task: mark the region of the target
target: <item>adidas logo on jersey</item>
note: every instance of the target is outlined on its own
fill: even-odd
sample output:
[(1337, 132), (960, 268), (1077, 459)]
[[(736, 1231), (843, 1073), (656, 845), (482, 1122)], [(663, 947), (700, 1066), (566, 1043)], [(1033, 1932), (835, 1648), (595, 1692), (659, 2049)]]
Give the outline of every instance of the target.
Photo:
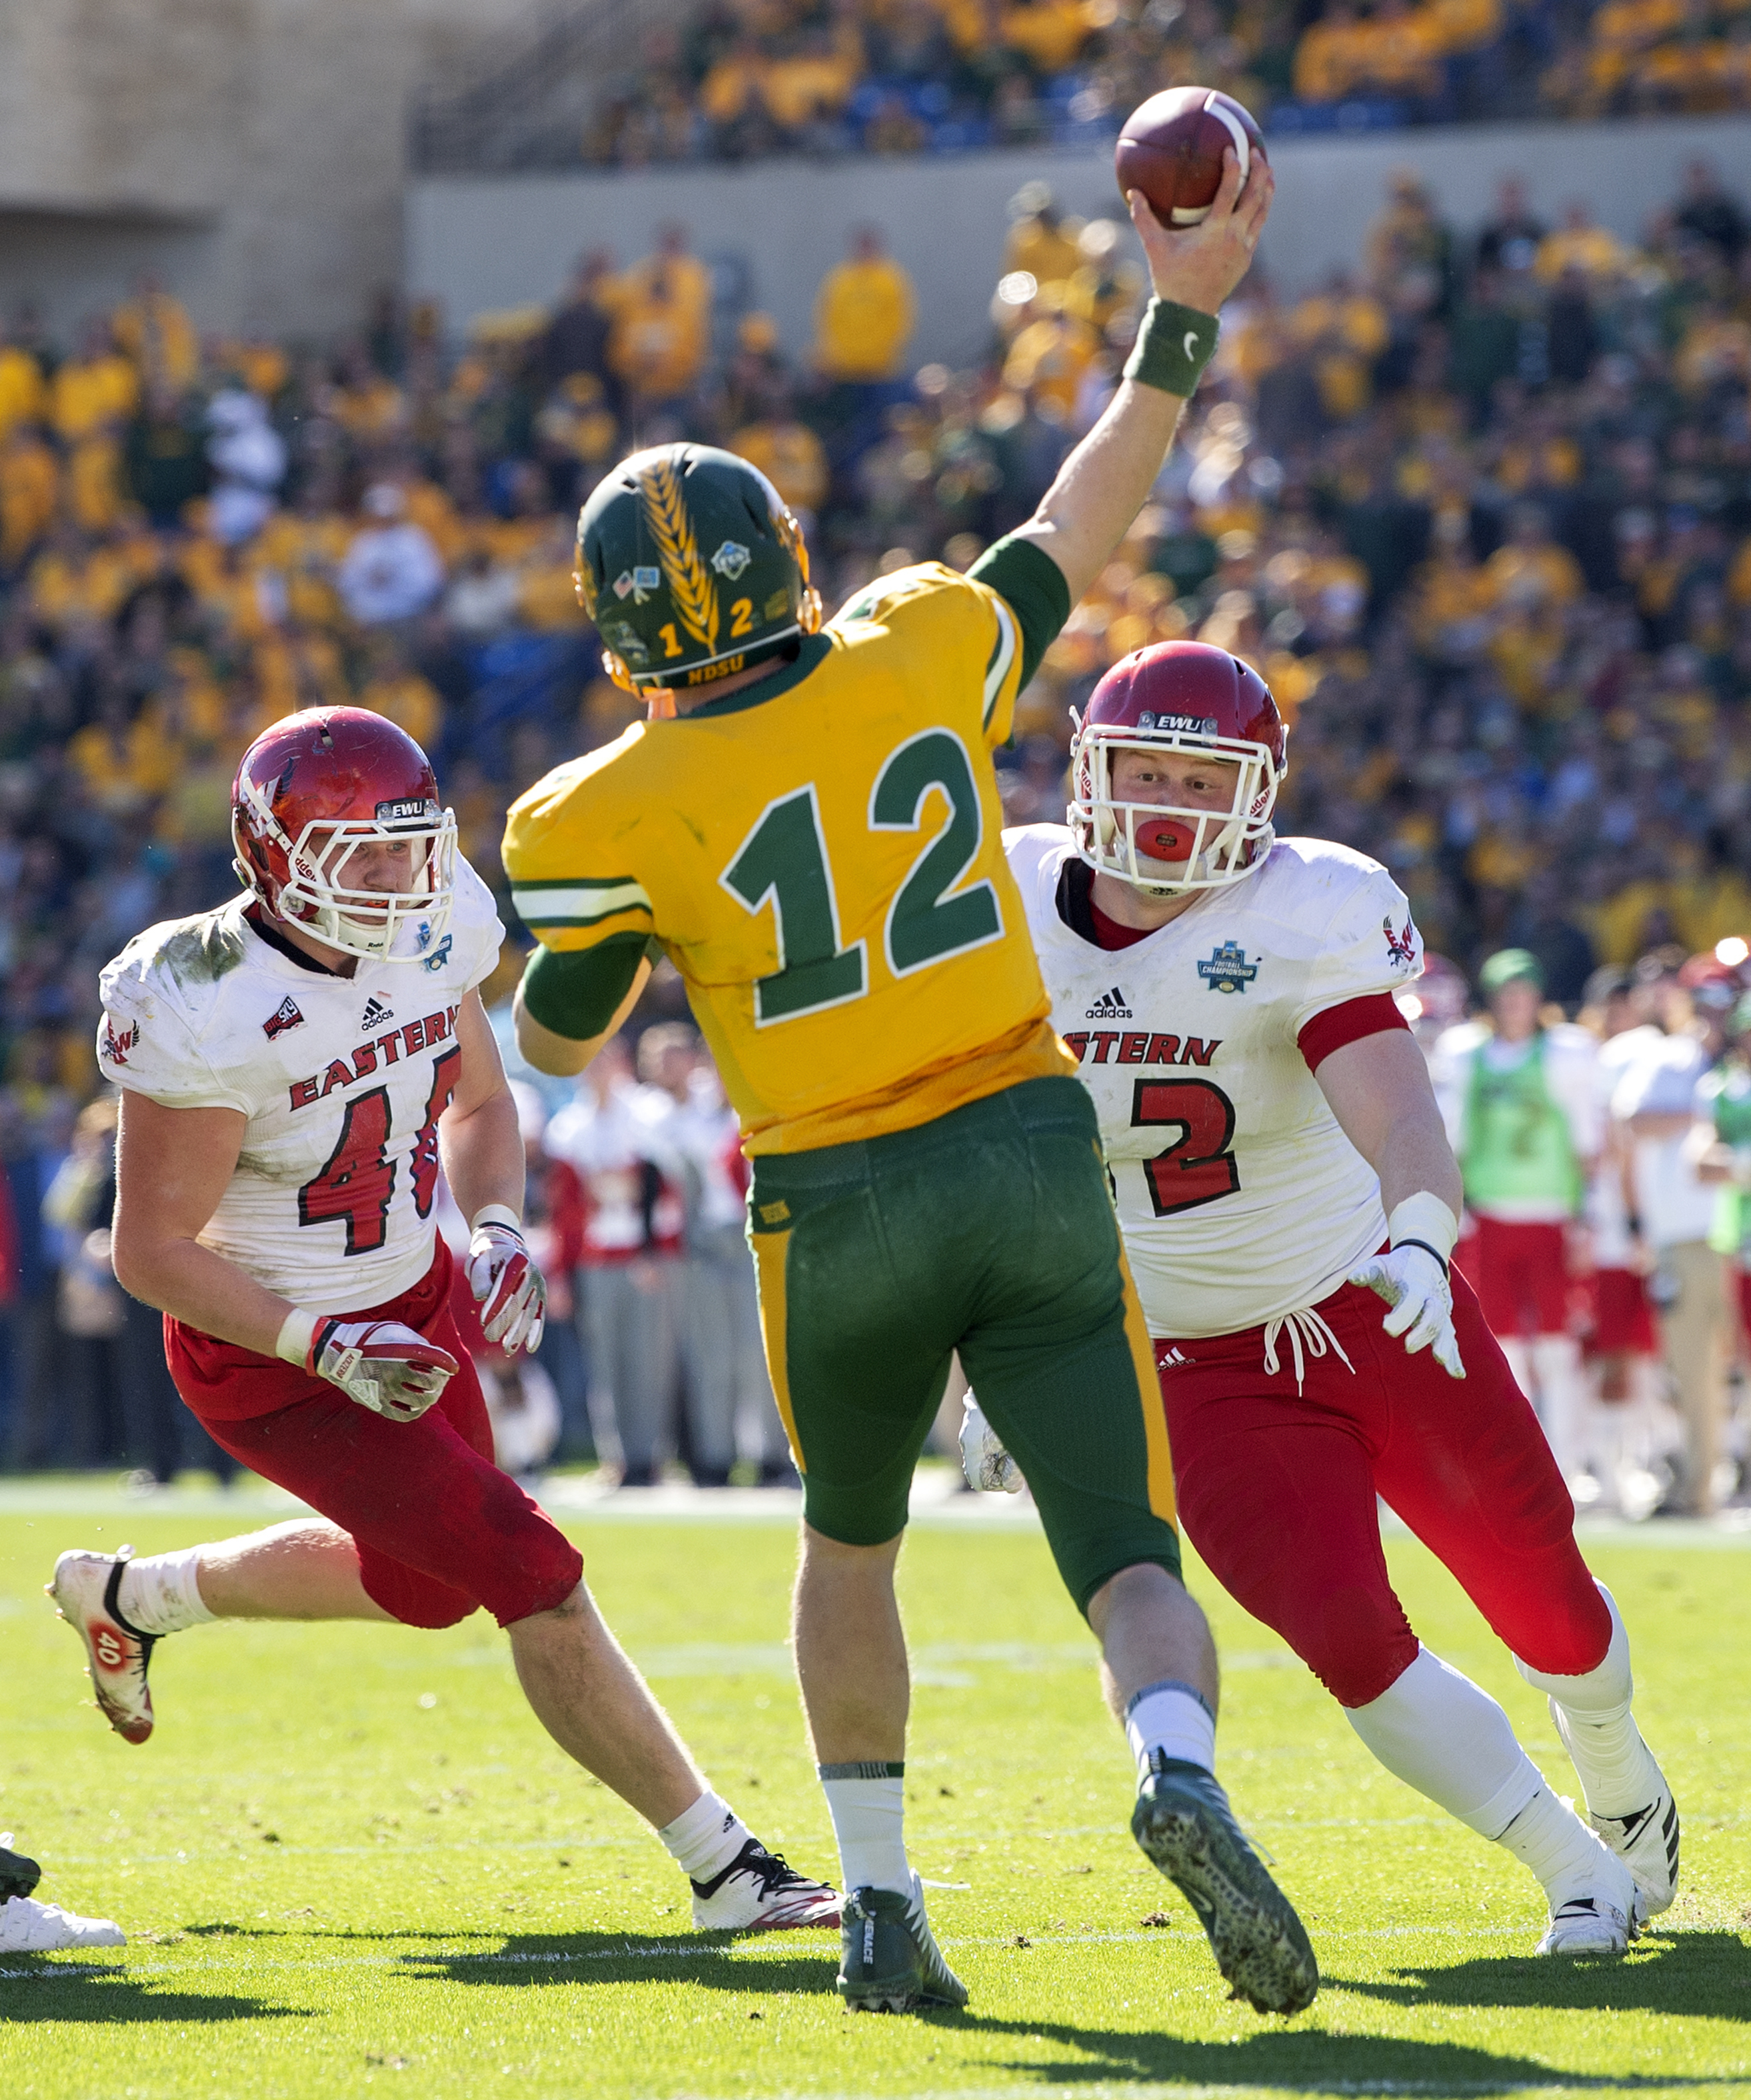
[(1158, 1350), (1157, 1361), (1158, 1369), (1187, 1365), (1193, 1361), (1175, 1346), (1169, 1346)]
[(1092, 1019), (1133, 1018), (1132, 1010), (1125, 1003), (1122, 989), (1116, 985), (1108, 990), (1099, 995), (1087, 1010), (1084, 1017)]
[(362, 1016), (359, 1026), (363, 1030), (369, 1030), (385, 1025), (394, 1017), (392, 1009), (376, 996), (373, 996), (368, 1001)]
[(304, 1017), (292, 996), (288, 994), (277, 1008), (262, 1025), (263, 1035), (271, 1040), (288, 1030), (303, 1024)]

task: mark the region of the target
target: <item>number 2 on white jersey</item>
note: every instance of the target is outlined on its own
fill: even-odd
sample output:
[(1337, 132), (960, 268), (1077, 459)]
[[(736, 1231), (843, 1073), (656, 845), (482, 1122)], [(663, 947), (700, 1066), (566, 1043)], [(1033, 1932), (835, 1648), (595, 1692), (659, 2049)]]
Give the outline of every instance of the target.
[(1180, 1140), (1141, 1164), (1155, 1215), (1168, 1216), (1210, 1203), (1239, 1190), (1239, 1167), (1230, 1147), (1235, 1130), (1235, 1112), (1230, 1096), (1209, 1080), (1139, 1079), (1135, 1083), (1131, 1128), (1179, 1126)]

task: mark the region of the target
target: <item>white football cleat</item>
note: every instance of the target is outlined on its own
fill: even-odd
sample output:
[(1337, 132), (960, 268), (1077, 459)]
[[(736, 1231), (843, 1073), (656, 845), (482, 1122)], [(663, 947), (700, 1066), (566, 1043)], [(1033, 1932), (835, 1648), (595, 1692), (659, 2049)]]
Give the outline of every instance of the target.
[[(1639, 1891), (1638, 1922), (1666, 1910), (1674, 1899), (1678, 1879), (1681, 1829), (1674, 1796), (1646, 1742), (1640, 1742), (1647, 1805), (1624, 1815), (1604, 1816), (1588, 1813), (1587, 1821), (1608, 1847), (1629, 1868)], [(1573, 1758), (1569, 1730), (1564, 1712), (1553, 1697), (1548, 1704), (1559, 1736)]]
[(44, 1953), (78, 1948), (121, 1946), (126, 1944), (126, 1935), (118, 1926), (108, 1920), (82, 1918), (57, 1906), (24, 1897), (12, 1897), (0, 1907), (0, 1953)]
[(129, 1625), (120, 1612), (117, 1600), (121, 1576), (133, 1553), (126, 1545), (114, 1555), (74, 1550), (60, 1555), (46, 1593), (58, 1604), (60, 1616), (82, 1636), (88, 1656), (88, 1671), (98, 1705), (114, 1730), (130, 1743), (143, 1744), (152, 1734), (155, 1717), (147, 1678), (149, 1659), (156, 1639)]
[(693, 1920), (697, 1930), (717, 1931), (755, 1931), (818, 1927), (836, 1929), (840, 1922), (841, 1898), (832, 1886), (809, 1879), (752, 1838), (728, 1866), (708, 1882), (691, 1882)]
[(1572, 1956), (1623, 1954), (1636, 1932), (1629, 1916), (1605, 1895), (1590, 1895), (1571, 1899), (1552, 1909), (1546, 1930), (1537, 1948), (1537, 1954)]

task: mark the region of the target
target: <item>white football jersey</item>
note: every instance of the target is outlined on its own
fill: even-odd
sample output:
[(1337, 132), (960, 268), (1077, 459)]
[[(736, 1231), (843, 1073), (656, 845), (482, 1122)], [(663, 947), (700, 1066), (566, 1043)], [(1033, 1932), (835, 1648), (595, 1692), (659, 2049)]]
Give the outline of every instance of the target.
[(1338, 1125), (1297, 1041), (1313, 1018), (1355, 999), (1393, 995), (1421, 972), (1422, 948), (1405, 895), (1380, 865), (1341, 845), (1308, 839), (1277, 840), (1263, 866), (1237, 885), (1204, 893), (1176, 920), (1122, 951), (1105, 951), (1067, 924), (1058, 900), (1076, 851), (1065, 829), (1043, 824), (1005, 832), (1005, 849), (1021, 889), (1059, 1033), (1075, 1057), (1096, 1106), (1126, 1250), (1153, 1336), (1180, 1339), (1238, 1332), (1322, 1300), (1387, 1237), (1377, 1178)]
[(461, 1060), (453, 1031), (461, 1000), (494, 970), (504, 934), (490, 891), (459, 858), (454, 907), (444, 937), (419, 961), (359, 961), (350, 979), (298, 963), (262, 937), (245, 917), (251, 899), (242, 893), (214, 911), (146, 929), (104, 971), (98, 1057), (106, 1079), (171, 1107), (231, 1107), (248, 1117), (237, 1169), (200, 1242), (310, 1312), (331, 1313), (374, 1308), (413, 1287), (433, 1260), (439, 1118), (453, 1092)]

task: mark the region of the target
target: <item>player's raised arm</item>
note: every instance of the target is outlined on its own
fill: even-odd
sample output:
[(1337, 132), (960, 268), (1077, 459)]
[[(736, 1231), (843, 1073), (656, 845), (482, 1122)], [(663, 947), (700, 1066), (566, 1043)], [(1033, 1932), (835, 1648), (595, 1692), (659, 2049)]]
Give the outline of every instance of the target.
[(1231, 148), (1224, 155), (1222, 184), (1207, 217), (1195, 227), (1177, 231), (1165, 227), (1139, 191), (1129, 193), (1131, 214), (1148, 256), (1154, 293), (1118, 390), (1099, 421), (1070, 455), (1031, 520), (1012, 537), (1037, 543), (1063, 572), (1072, 604), (1088, 589), (1127, 532), (1160, 470), (1184, 406), (1217, 345), (1219, 310), (1248, 271), (1269, 208), (1275, 183), (1266, 161), (1255, 155), (1243, 186), (1237, 159)]

